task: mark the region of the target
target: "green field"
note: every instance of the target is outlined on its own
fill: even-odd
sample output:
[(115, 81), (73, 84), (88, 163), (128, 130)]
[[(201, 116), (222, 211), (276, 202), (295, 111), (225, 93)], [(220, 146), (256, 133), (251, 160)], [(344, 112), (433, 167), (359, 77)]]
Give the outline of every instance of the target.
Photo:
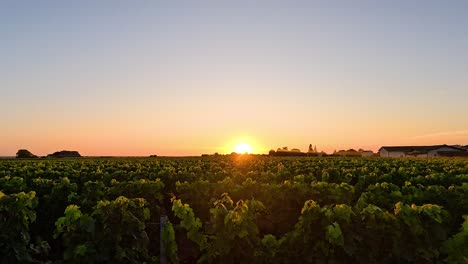
[[(417, 159), (272, 157), (245, 155), (193, 158), (145, 158), (0, 160), (0, 263), (160, 263), (162, 241), (167, 263), (324, 263), (468, 263), (468, 220), (463, 219), (468, 213), (468, 159)], [(168, 215), (169, 221), (160, 233), (160, 216)]]

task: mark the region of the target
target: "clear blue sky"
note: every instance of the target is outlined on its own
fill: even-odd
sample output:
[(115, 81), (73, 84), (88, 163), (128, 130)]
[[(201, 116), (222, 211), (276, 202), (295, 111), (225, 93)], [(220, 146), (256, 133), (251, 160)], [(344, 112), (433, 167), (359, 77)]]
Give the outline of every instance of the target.
[(0, 130), (0, 155), (12, 155), (21, 147), (41, 155), (62, 149), (76, 149), (88, 155), (145, 155), (150, 154), (181, 155), (230, 151), (235, 144), (246, 140), (257, 153), (281, 146), (299, 147), (304, 151), (310, 142), (327, 151), (342, 148), (368, 148), (376, 150), (381, 145), (400, 144), (468, 144), (468, 1), (164, 1), (1, 1), (0, 6), (0, 106), (3, 124)]

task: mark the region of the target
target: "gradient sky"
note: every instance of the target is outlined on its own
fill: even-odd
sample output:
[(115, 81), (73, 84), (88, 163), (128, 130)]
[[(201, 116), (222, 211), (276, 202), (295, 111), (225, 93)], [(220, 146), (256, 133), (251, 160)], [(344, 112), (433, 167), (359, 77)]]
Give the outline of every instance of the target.
[(381, 145), (468, 144), (468, 1), (172, 1), (14, 1), (0, 1), (0, 106), (2, 126), (0, 130), (0, 156), (13, 156), (21, 147), (41, 156), (62, 149), (77, 150), (84, 155), (198, 155), (202, 153), (230, 153), (240, 141), (251, 143), (254, 152), (266, 153), (269, 149), (286, 146), (303, 150), (311, 143), (330, 153), (335, 149), (362, 148), (377, 150)]

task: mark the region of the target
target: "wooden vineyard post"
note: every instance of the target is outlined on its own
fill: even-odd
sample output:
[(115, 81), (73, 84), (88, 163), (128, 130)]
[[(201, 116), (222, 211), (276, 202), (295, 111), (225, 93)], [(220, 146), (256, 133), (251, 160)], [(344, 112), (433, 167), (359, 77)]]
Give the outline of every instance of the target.
[(165, 247), (163, 238), (164, 230), (167, 220), (167, 216), (161, 216), (160, 219), (160, 264), (167, 264), (167, 261), (165, 251)]

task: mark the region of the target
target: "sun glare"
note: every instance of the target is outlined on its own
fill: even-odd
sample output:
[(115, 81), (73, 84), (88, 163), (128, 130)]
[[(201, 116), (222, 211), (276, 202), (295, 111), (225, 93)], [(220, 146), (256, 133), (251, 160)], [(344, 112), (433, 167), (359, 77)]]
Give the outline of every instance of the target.
[(238, 144), (235, 148), (235, 152), (239, 154), (250, 153), (251, 153), (252, 149), (250, 145), (245, 143), (242, 143)]

